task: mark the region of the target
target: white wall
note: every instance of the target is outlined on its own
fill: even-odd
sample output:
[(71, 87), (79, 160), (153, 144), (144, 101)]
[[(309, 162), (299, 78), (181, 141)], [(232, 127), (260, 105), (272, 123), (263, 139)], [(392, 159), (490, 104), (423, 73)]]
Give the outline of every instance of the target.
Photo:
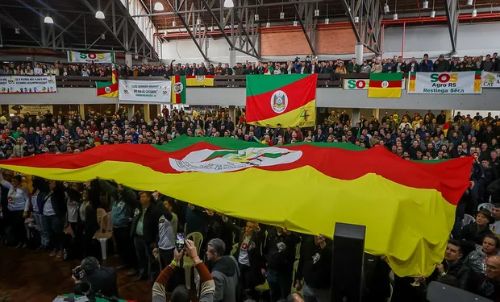
[[(172, 40), (162, 43), (162, 50), (161, 59), (169, 61), (175, 59), (177, 63), (199, 63), (204, 61), (204, 60), (194, 42), (190, 39), (181, 39), (179, 40)], [(215, 39), (208, 39), (208, 58), (213, 62), (229, 63), (229, 45), (223, 37)], [(256, 59), (240, 52), (236, 52), (236, 62), (256, 61)]]
[[(449, 33), (447, 25), (442, 25), (420, 26), (406, 26), (406, 42), (403, 56), (407, 58), (413, 56), (420, 58), (424, 53), (428, 53), (432, 57), (451, 52), (451, 45)], [(457, 56), (471, 55), (475, 56), (480, 55), (490, 54), (494, 52), (500, 52), (500, 22), (494, 23), (459, 24), (457, 42)], [(403, 31), (403, 27), (387, 27), (384, 32), (384, 39), (383, 43), (384, 57), (390, 57), (401, 54)]]

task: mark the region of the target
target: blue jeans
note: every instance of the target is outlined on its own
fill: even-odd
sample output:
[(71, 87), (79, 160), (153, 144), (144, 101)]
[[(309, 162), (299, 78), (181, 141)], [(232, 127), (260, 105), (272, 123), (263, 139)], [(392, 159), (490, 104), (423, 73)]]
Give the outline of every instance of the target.
[(39, 213), (34, 213), (32, 214), (36, 225), (36, 229), (40, 232), (41, 244), (42, 247), (47, 247), (49, 243), (48, 233), (45, 230), (42, 219), (42, 215)]
[(43, 229), (46, 233), (49, 243), (47, 247), (55, 249), (59, 251), (63, 249), (63, 242), (64, 236), (63, 229), (64, 227), (62, 219), (56, 215), (50, 216), (42, 216), (42, 221)]

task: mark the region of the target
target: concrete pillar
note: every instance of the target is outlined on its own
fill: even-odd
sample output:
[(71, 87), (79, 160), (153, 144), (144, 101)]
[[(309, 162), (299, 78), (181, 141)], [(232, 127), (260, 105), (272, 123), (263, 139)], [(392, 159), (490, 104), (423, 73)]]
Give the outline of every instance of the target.
[(151, 119), (150, 118), (150, 106), (149, 104), (145, 104), (144, 107), (144, 120), (148, 123), (149, 123)]
[(364, 47), (362, 43), (358, 42), (355, 46), (355, 53), (356, 63), (359, 65), (361, 65), (363, 61), (363, 57)]
[(79, 104), (79, 113), (82, 120), (86, 119), (85, 118), (85, 108), (84, 104)]
[(230, 49), (229, 54), (229, 65), (231, 68), (235, 66), (236, 64), (236, 51), (234, 49)]
[(352, 127), (356, 127), (359, 122), (360, 122), (361, 112), (359, 108), (353, 108), (352, 111), (351, 121), (351, 125)]
[(131, 53), (125, 53), (125, 63), (128, 67), (132, 67), (133, 64), (132, 55)]

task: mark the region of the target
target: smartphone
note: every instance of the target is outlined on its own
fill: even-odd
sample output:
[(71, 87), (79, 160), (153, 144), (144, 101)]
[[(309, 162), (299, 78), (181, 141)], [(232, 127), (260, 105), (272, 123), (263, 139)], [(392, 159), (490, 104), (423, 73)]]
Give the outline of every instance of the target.
[(176, 238), (175, 245), (178, 252), (182, 251), (184, 249), (185, 245), (185, 237), (183, 233), (177, 233)]

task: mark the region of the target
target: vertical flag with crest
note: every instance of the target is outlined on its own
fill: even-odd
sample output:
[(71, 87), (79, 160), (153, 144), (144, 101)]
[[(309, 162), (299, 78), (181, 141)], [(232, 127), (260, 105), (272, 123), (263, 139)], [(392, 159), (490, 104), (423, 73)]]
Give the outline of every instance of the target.
[(370, 79), (368, 93), (368, 97), (373, 98), (400, 98), (402, 93), (402, 83), (403, 73), (370, 73)]
[(118, 87), (118, 72), (115, 68), (115, 66), (113, 63), (112, 68), (112, 81), (110, 82), (105, 82), (97, 81), (96, 84), (96, 92), (97, 96), (108, 97), (116, 98), (118, 95), (119, 88)]
[(186, 77), (184, 76), (176, 75), (171, 77), (172, 90), (171, 97), (171, 103), (174, 104), (185, 104), (186, 102)]
[(250, 75), (246, 77), (246, 117), (247, 123), (267, 127), (310, 127), (315, 125), (316, 115), (316, 96), (317, 74), (291, 74), (287, 75), (274, 75), (271, 77), (267, 75)]

